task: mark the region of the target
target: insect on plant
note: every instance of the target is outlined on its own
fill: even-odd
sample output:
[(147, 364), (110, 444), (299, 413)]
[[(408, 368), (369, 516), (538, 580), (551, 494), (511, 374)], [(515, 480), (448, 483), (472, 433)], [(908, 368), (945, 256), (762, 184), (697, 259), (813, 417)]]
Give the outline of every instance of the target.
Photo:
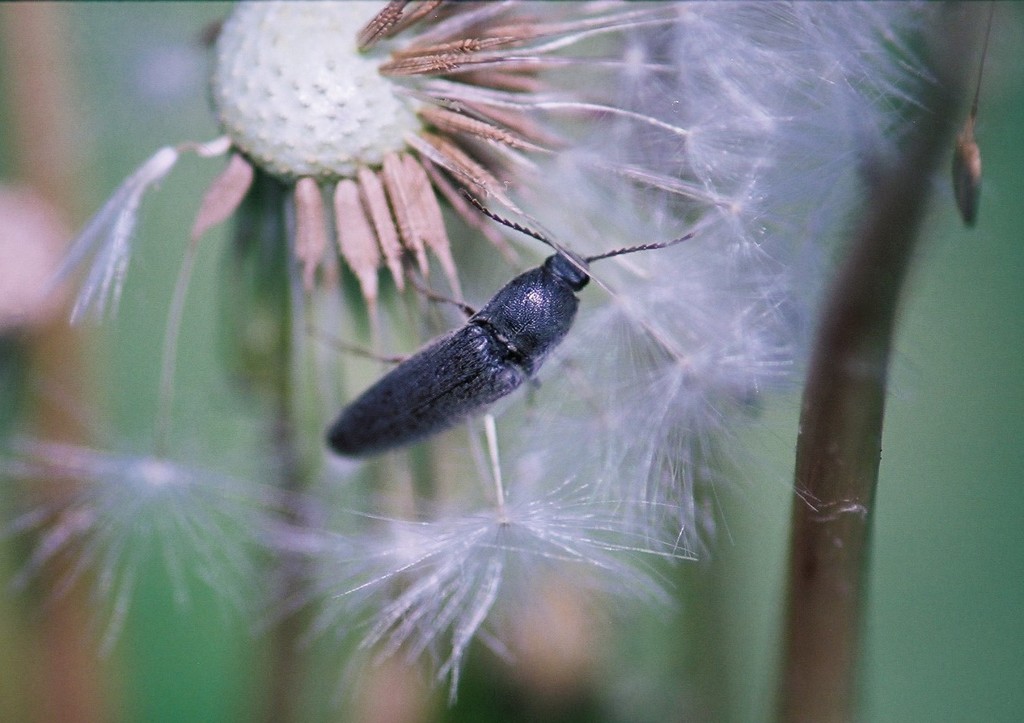
[(434, 340), (386, 374), (341, 412), (326, 434), (330, 448), (345, 456), (368, 456), (421, 440), (451, 427), (519, 388), (524, 382), (534, 378), (549, 353), (565, 338), (573, 323), (578, 307), (577, 293), (589, 283), (589, 263), (610, 257), (671, 246), (693, 237), (692, 232), (670, 241), (628, 247), (585, 258), (566, 250), (535, 231), (492, 213), (466, 192), (466, 196), (483, 214), (504, 225), (541, 241), (557, 251), (540, 266), (527, 271), (507, 283), (480, 311), (471, 314), (465, 325)]

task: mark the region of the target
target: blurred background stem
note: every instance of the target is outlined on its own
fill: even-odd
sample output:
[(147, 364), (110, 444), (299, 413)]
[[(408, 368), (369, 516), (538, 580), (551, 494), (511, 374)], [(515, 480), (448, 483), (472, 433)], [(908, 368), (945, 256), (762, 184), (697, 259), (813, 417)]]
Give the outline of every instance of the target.
[[(299, 528), (305, 527), (301, 505), (296, 502), (308, 479), (296, 433), (292, 333), (293, 304), (288, 274), (293, 265), (285, 210), (287, 190), (282, 183), (259, 170), (238, 214), (228, 278), (233, 280), (220, 303), (225, 317), (226, 358), (237, 380), (257, 401), (265, 421), (264, 433), (275, 464), (273, 472), (288, 522)], [(302, 686), (299, 640), (306, 626), (302, 616), (297, 613), (278, 618), (268, 639), (269, 653), (264, 720), (282, 723), (299, 719), (298, 707)], [(305, 574), (300, 560), (287, 556), (270, 561), (272, 585), (268, 589), (272, 605), (302, 599)]]
[(962, 61), (972, 57), (978, 21), (987, 8), (947, 8), (929, 53), (935, 80), (898, 159), (893, 167), (870, 167), (865, 216), (826, 301), (812, 356), (803, 398), (796, 455), (779, 714), (779, 721), (847, 721), (856, 719), (859, 662), (866, 598), (871, 526), (879, 468), (887, 378), (901, 296), (935, 171), (950, 150), (956, 114), (966, 94), (964, 83), (975, 67)]
[[(74, 142), (74, 107), (66, 7), (57, 3), (7, 3), (0, 5), (4, 72), (14, 181), (42, 197), (65, 224), (79, 218), (75, 179), (82, 169), (81, 150)], [(87, 586), (76, 586), (57, 598), (48, 592), (66, 572), (71, 560), (60, 560), (36, 581), (33, 599), (46, 601), (34, 608), (37, 653), (30, 656), (33, 682), (29, 707), (40, 719), (65, 722), (110, 720), (109, 702), (105, 702), (92, 642), (88, 634)], [(86, 439), (81, 419), (73, 412), (86, 408), (88, 397), (81, 336), (66, 323), (66, 313), (55, 315), (29, 331), (22, 340), (34, 383), (29, 390), (33, 433), (46, 440), (73, 443)], [(44, 494), (67, 494), (65, 490)]]

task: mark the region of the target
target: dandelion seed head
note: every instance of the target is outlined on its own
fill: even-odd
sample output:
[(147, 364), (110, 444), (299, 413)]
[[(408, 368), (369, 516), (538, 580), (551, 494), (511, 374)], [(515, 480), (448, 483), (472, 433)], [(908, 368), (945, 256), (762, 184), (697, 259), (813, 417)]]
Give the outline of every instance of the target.
[[(559, 125), (542, 103), (547, 97), (538, 68), (586, 63), (562, 52), (567, 48), (644, 20), (653, 10), (589, 10), (578, 18), (567, 7), (526, 4), (255, 2), (238, 4), (220, 32), (211, 94), (227, 141), (210, 146), (184, 143), (174, 149), (193, 151), (204, 157), (232, 150), (227, 166), (207, 191), (192, 229), (192, 241), (233, 215), (249, 192), (258, 167), (292, 187), (287, 228), (305, 295), (319, 286), (336, 287), (340, 261), (353, 270), (372, 316), (378, 304), (378, 270), (386, 266), (401, 292), (411, 264), (426, 278), (434, 257), (454, 297), (462, 294), (441, 205), (444, 201), (511, 259), (509, 246), (458, 193), (460, 185), (509, 208), (516, 208), (508, 189), (533, 168), (533, 157), (552, 153), (559, 145)], [(91, 268), (76, 303), (75, 319), (91, 311), (99, 315), (116, 304), (128, 266), (139, 203), (156, 181), (152, 173), (156, 157), (125, 181), (80, 235), (68, 260), (69, 269), (91, 258)], [(554, 116), (569, 107), (556, 101)]]
[[(242, 3), (222, 30), (213, 93), (227, 139), (213, 148), (234, 153), (203, 202), (192, 240), (231, 215), (249, 192), (258, 165), (293, 189), (283, 212), (303, 289), (293, 296), (298, 314), (341, 319), (342, 295), (314, 293), (338, 281), (341, 261), (352, 267), (372, 316), (384, 267), (400, 290), (413, 267), (424, 280), (433, 264), (442, 267), (454, 296), (461, 293), (440, 204), (444, 202), (502, 249), (501, 236), (458, 194), (461, 185), (582, 256), (694, 234), (678, 246), (595, 262), (575, 326), (541, 371), (539, 390), (500, 405), (499, 426), (507, 500), (479, 510), (482, 493), (459, 473), (435, 486), (439, 499), (414, 521), (395, 519), (396, 510), (356, 513), (351, 536), (306, 529), (282, 535), (278, 550), (310, 556), (311, 585), (324, 603), (313, 632), (361, 633), (367, 652), (434, 661), (436, 677), (455, 690), (462, 662), (475, 638), (501, 652), (511, 624), (535, 603), (539, 580), (554, 578), (588, 594), (663, 604), (667, 599), (657, 562), (693, 558), (716, 527), (715, 506), (737, 426), (756, 413), (760, 394), (789, 386), (800, 369), (832, 242), (855, 210), (860, 169), (895, 144), (900, 104), (913, 102), (912, 56), (900, 39), (917, 10), (905, 5), (754, 3), (395, 3), (387, 6), (344, 3)], [(244, 485), (151, 455), (118, 456), (52, 445), (31, 452), (57, 461), (85, 484), (41, 549), (57, 550), (78, 539), (110, 591), (137, 539), (158, 540), (172, 527), (212, 579), (248, 563), (240, 540), (255, 542), (264, 504)], [(120, 293), (140, 198), (167, 173), (183, 146), (162, 150), (126, 181), (83, 233), (68, 263), (95, 256), (77, 308), (101, 310)], [(341, 377), (313, 363), (317, 394)]]
[(236, 147), (270, 172), (291, 180), (305, 176), (327, 181), (354, 177), (358, 165), (381, 166), (385, 155), (405, 148), (404, 135), (421, 129), (410, 101), (397, 96), (395, 83), (379, 74), (382, 51), (359, 53), (355, 33), (382, 9), (381, 3), (253, 2), (239, 4), (225, 23), (218, 38), (212, 88), (217, 114)]

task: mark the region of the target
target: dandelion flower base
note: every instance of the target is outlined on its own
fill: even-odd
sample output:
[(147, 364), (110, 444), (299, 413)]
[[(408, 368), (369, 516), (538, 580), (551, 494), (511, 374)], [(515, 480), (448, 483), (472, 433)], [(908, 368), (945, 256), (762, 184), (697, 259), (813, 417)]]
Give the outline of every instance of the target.
[(385, 155), (405, 148), (404, 135), (421, 127), (408, 100), (396, 96), (397, 85), (378, 73), (380, 58), (358, 52), (355, 33), (381, 9), (377, 3), (253, 3), (238, 7), (224, 25), (217, 42), (217, 67), (211, 88), (219, 119), (237, 147), (273, 174), (289, 179), (310, 176), (322, 181), (354, 176), (359, 165), (381, 166)]

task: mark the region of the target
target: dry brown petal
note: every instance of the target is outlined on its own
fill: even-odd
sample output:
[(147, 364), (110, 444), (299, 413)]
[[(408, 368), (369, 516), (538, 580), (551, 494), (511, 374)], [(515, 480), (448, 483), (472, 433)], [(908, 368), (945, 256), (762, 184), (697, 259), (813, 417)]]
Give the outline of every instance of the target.
[(410, 134), (405, 141), (421, 154), (462, 181), (475, 192), (488, 196), (492, 196), (513, 211), (520, 211), (504, 191), (501, 182), (482, 165), (447, 138), (426, 132), (416, 135)]
[(372, 308), (375, 304), (378, 294), (378, 284), (377, 271), (381, 259), (376, 237), (363, 209), (359, 194), (359, 188), (354, 181), (345, 179), (339, 182), (334, 192), (334, 208), (338, 247), (342, 256), (354, 273), (359, 281), (363, 296)]
[(311, 291), (314, 284), (316, 271), (327, 247), (327, 236), (322, 194), (319, 186), (313, 178), (305, 177), (298, 180), (295, 189), (296, 230), (295, 252), (303, 267), (303, 282), (306, 290)]
[(400, 234), (406, 248), (414, 253), (421, 275), (426, 277), (429, 272), (424, 243), (424, 221), (418, 214), (413, 202), (418, 196), (418, 190), (414, 188), (415, 179), (409, 178), (399, 154), (391, 153), (383, 158), (382, 177)]
[(405, 155), (402, 159), (406, 177), (409, 181), (410, 198), (418, 226), (423, 234), (423, 241), (438, 259), (447, 278), (451, 289), (456, 298), (461, 298), (461, 290), (458, 280), (456, 266), (451, 254), (450, 243), (446, 230), (442, 213), (429, 178), (420, 163), (411, 156)]
[(411, 45), (394, 51), (391, 57), (395, 60), (425, 59), (430, 57), (461, 56), (508, 45), (519, 42), (519, 37), (512, 35), (507, 35), (502, 37), (494, 36), (483, 38), (465, 38), (426, 45)]
[(471, 135), (482, 140), (497, 142), (518, 149), (540, 151), (544, 149), (529, 142), (511, 132), (486, 121), (471, 117), (467, 115), (436, 106), (425, 106), (418, 112), (421, 118), (442, 132), (459, 134), (463, 133)]
[(361, 50), (365, 50), (371, 47), (381, 39), (388, 36), (393, 28), (401, 17), (408, 0), (392, 0), (360, 30), (357, 36), (358, 45)]
[(357, 37), (360, 50), (366, 50), (370, 48), (382, 39), (393, 36), (426, 16), (441, 4), (443, 0), (426, 0), (415, 4), (412, 8), (408, 8), (409, 0), (393, 0), (359, 32)]
[(469, 38), (420, 49), (411, 49), (393, 55), (392, 59), (380, 65), (379, 71), (384, 76), (403, 75), (423, 75), (451, 73), (466, 66), (494, 62), (503, 58), (492, 53), (482, 53), (482, 51), (514, 44), (519, 41), (516, 37), (507, 36), (493, 38), (479, 39)]
[(516, 134), (521, 138), (526, 139), (546, 150), (550, 150), (561, 145), (561, 140), (521, 111), (482, 104), (463, 102), (464, 106), (478, 117), (487, 119), (493, 123), (507, 129)]
[(393, 36), (424, 18), (437, 8), (443, 4), (444, 0), (420, 0), (411, 8), (404, 12), (394, 25), (388, 30), (387, 35), (389, 37)]
[(399, 290), (404, 290), (404, 278), (402, 264), (402, 248), (391, 212), (390, 212), (384, 187), (378, 175), (368, 168), (362, 166), (358, 172), (358, 180), (365, 208), (368, 213), (386, 263)]
[(232, 154), (224, 170), (214, 179), (203, 198), (191, 231), (191, 239), (196, 242), (211, 228), (223, 222), (237, 210), (252, 184), (254, 173), (253, 167), (239, 154)]
[(430, 178), (435, 189), (440, 192), (459, 215), (469, 226), (481, 232), (496, 248), (510, 265), (514, 267), (518, 265), (518, 256), (515, 251), (498, 229), (484, 216), (477, 211), (455, 187), (434, 163), (423, 158), (422, 165)]

